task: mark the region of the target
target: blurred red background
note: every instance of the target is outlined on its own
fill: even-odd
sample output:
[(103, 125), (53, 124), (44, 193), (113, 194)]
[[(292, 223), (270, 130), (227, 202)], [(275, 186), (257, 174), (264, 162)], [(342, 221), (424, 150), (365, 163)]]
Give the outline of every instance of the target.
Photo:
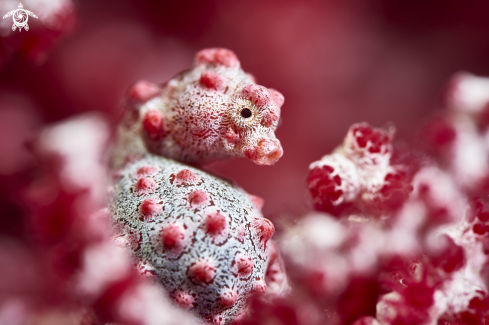
[(88, 111), (102, 111), (114, 125), (122, 113), (121, 101), (127, 88), (140, 79), (161, 83), (190, 66), (195, 52), (205, 47), (227, 47), (237, 54), (245, 71), (255, 75), (259, 84), (279, 90), (286, 97), (282, 112), (282, 124), (276, 133), (284, 148), (284, 157), (273, 167), (257, 166), (243, 158), (211, 164), (207, 169), (235, 180), (247, 191), (265, 198), (264, 214), (271, 219), (286, 212), (299, 213), (309, 206), (305, 183), (308, 165), (333, 149), (339, 143), (352, 123), (364, 121), (380, 127), (391, 120), (397, 126), (398, 138), (408, 138), (426, 116), (442, 106), (441, 97), (449, 77), (462, 69), (480, 75), (489, 75), (489, 2), (481, 0), (416, 0), (404, 1), (376, 0), (360, 1), (266, 1), (252, 0), (220, 1), (194, 0), (169, 1), (129, 0), (105, 1), (88, 0), (75, 3), (75, 15), (65, 18), (66, 28), (71, 30), (61, 37), (55, 33), (47, 38), (40, 34), (42, 23), (33, 19), (29, 31), (4, 33), (0, 40), (0, 179), (0, 232), (20, 236), (18, 217), (23, 207), (17, 205), (17, 191), (29, 175), (30, 158), (23, 144), (30, 135), (45, 124)]

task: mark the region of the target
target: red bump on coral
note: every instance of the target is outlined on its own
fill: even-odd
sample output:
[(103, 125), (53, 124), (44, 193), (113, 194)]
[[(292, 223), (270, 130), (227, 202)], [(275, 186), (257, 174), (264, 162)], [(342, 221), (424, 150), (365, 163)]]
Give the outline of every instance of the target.
[(228, 144), (233, 145), (235, 144), (237, 139), (238, 139), (238, 134), (231, 129), (229, 129), (225, 134), (224, 136)]
[(253, 284), (253, 286), (251, 292), (256, 295), (262, 295), (266, 292), (267, 286), (265, 280), (261, 279), (256, 279), (256, 280)]
[(222, 77), (218, 74), (214, 72), (210, 71), (206, 71), (201, 74), (200, 81), (200, 83), (204, 86), (210, 89), (219, 90), (223, 87), (224, 81)]
[(272, 107), (271, 106), (263, 115), (262, 122), (261, 122), (263, 126), (267, 127), (271, 127), (274, 123), (278, 121), (280, 116), (280, 111), (278, 108)]
[(270, 298), (284, 297), (288, 293), (290, 288), (288, 280), (286, 273), (285, 264), (276, 243), (272, 240), (269, 241), (268, 252), (269, 257), (265, 279), (267, 286), (267, 298), (272, 297)]
[(237, 293), (233, 290), (229, 289), (229, 290), (224, 291), (221, 295), (219, 300), (223, 307), (230, 307), (234, 305), (237, 301), (238, 297)]
[(156, 96), (161, 92), (161, 87), (156, 84), (146, 81), (142, 80), (130, 87), (127, 93), (127, 98), (130, 103), (142, 103)]
[(161, 236), (163, 244), (167, 249), (173, 249), (179, 247), (181, 247), (185, 239), (185, 231), (183, 227), (179, 224), (170, 224), (163, 229)]
[(236, 55), (232, 51), (222, 48), (213, 48), (209, 49), (202, 50), (197, 53), (195, 60), (195, 65), (205, 64), (206, 65), (210, 64), (221, 65), (228, 67), (239, 67), (239, 61)]
[(140, 177), (145, 176), (150, 176), (154, 174), (158, 171), (158, 168), (153, 166), (143, 166), (137, 170), (136, 175)]
[(196, 207), (206, 205), (209, 199), (209, 196), (205, 191), (201, 190), (195, 190), (189, 193), (188, 200), (189, 202), (191, 207)]
[(136, 190), (138, 194), (149, 194), (155, 189), (157, 185), (155, 181), (149, 178), (142, 177), (144, 178), (140, 178), (136, 184)]
[(237, 239), (242, 243), (244, 242), (246, 234), (246, 230), (244, 225), (242, 225), (238, 227), (237, 232)]
[(229, 218), (219, 211), (216, 212), (208, 213), (205, 218), (204, 223), (206, 232), (213, 237), (213, 243), (219, 244), (223, 242), (226, 238), (228, 231), (229, 226), (228, 223)]
[(252, 272), (254, 267), (254, 263), (252, 257), (247, 254), (239, 253), (236, 256), (232, 266), (231, 266), (233, 274), (234, 274), (240, 278), (246, 278), (250, 276)]
[(153, 198), (148, 198), (143, 201), (139, 209), (141, 217), (145, 220), (150, 219), (160, 212), (161, 212), (162, 208), (162, 204), (157, 200)]
[(264, 244), (273, 236), (275, 229), (272, 223), (268, 219), (262, 218), (258, 218), (254, 220), (254, 227), (258, 233), (261, 242)]
[(241, 91), (242, 96), (250, 101), (254, 104), (260, 107), (265, 107), (273, 103), (272, 96), (267, 88), (263, 86), (253, 84), (249, 84), (244, 87)]
[(214, 279), (216, 274), (216, 270), (214, 264), (210, 261), (206, 259), (202, 259), (192, 264), (188, 269), (188, 275), (191, 280), (199, 284), (208, 284), (212, 283)]
[(269, 93), (270, 92), (273, 101), (278, 108), (281, 108), (284, 102), (284, 97), (281, 93), (274, 89), (270, 88), (268, 88)]
[(188, 169), (182, 169), (181, 171), (176, 174), (175, 181), (177, 184), (186, 185), (194, 185), (198, 183), (201, 179), (201, 177), (197, 174)]
[(186, 309), (190, 309), (193, 305), (194, 301), (194, 297), (189, 293), (184, 291), (179, 291), (175, 293), (174, 292), (173, 297), (174, 301), (182, 308)]
[(142, 125), (146, 136), (151, 140), (155, 141), (160, 139), (165, 136), (165, 132), (163, 122), (163, 117), (160, 111), (155, 109), (147, 111), (143, 118)]

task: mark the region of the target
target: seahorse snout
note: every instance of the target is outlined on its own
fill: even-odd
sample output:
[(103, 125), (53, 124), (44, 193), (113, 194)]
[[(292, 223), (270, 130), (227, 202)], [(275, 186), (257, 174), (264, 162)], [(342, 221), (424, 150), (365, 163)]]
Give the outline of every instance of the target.
[(262, 165), (272, 165), (281, 158), (283, 154), (283, 150), (279, 140), (275, 138), (263, 138), (258, 140), (255, 146), (249, 147), (244, 149), (243, 152), (246, 157), (251, 160), (257, 164)]

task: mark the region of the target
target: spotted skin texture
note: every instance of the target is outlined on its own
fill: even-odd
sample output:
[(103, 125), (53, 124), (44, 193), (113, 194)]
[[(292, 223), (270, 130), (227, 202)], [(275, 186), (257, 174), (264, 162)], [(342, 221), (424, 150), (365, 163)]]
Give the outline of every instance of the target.
[(284, 98), (279, 92), (256, 84), (252, 76), (242, 70), (238, 59), (234, 53), (228, 50), (216, 48), (203, 50), (197, 53), (192, 68), (178, 75), (161, 86), (144, 81), (140, 81), (129, 90), (126, 101), (127, 107), (125, 114), (118, 130), (117, 142), (114, 149), (112, 162), (115, 168), (121, 167), (128, 157), (140, 156), (149, 151), (154, 154), (174, 159), (187, 164), (198, 165), (232, 157), (245, 157), (260, 165), (272, 165), (283, 155), (283, 148), (274, 133), (278, 125)]
[[(248, 298), (255, 293), (261, 294), (266, 290), (265, 277), (268, 260), (267, 243), (274, 231), (273, 224), (263, 217), (248, 194), (234, 185), (192, 167), (158, 156), (146, 154), (143, 158), (127, 165), (118, 172), (110, 208), (116, 227), (118, 239), (132, 250), (138, 269), (145, 275), (153, 275), (163, 286), (177, 304), (199, 316), (203, 321), (226, 324), (243, 312)], [(155, 185), (150, 190), (140, 191), (138, 185), (142, 179)]]

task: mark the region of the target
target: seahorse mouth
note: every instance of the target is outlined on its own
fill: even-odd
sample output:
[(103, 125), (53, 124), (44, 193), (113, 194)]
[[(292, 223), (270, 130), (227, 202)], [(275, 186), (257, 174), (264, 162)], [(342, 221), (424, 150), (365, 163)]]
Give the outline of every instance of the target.
[(278, 161), (283, 155), (283, 150), (279, 140), (277, 139), (272, 139), (264, 138), (257, 141), (256, 145), (243, 149), (243, 153), (246, 157), (254, 162), (259, 165), (272, 165)]

